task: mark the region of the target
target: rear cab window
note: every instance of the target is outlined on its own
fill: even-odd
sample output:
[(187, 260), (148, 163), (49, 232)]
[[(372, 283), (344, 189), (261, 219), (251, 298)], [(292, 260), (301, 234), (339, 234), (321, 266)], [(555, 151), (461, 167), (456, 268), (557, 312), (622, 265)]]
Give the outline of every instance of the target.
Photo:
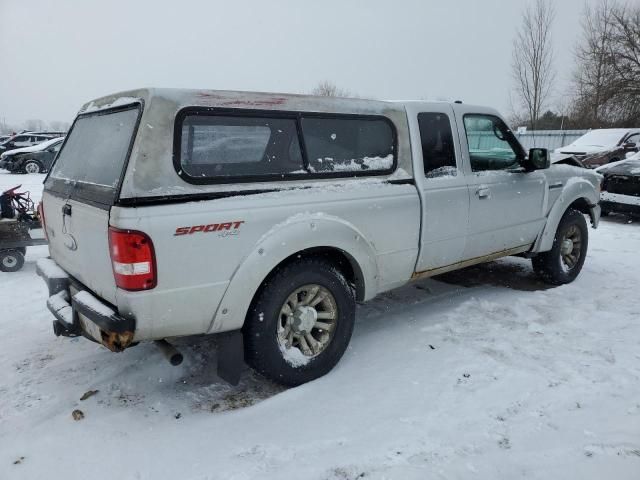
[(345, 177), (367, 175), (382, 175), (392, 173), (397, 163), (397, 144), (395, 127), (386, 117), (288, 112), (218, 112), (209, 110), (187, 109), (179, 113), (176, 122), (174, 146), (174, 165), (179, 175), (188, 182), (204, 184), (277, 180), (289, 180), (328, 177)]
[(112, 205), (117, 198), (122, 178), (134, 139), (141, 111), (140, 104), (123, 108), (100, 111), (78, 116), (60, 150), (53, 167), (45, 182), (45, 188), (60, 195), (81, 201), (86, 201), (108, 206)]
[(424, 173), (427, 178), (433, 178), (451, 176), (457, 176), (457, 169), (454, 142), (450, 119), (445, 113), (433, 112), (422, 112), (418, 114), (418, 120), (422, 149), (424, 169)]

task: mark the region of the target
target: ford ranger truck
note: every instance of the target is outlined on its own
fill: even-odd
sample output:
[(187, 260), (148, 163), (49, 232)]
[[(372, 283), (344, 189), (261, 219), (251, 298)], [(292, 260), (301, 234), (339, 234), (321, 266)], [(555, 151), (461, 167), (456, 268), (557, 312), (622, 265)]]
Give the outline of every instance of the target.
[(394, 102), (264, 93), (166, 89), (141, 89), (100, 98), (82, 106), (44, 183), (42, 211), (51, 256), (38, 262), (37, 270), (49, 287), (48, 309), (53, 313), (55, 335), (86, 337), (117, 353), (143, 341), (156, 341), (167, 352), (175, 352), (166, 340), (200, 334), (220, 334), (219, 376), (236, 383), (245, 362), (271, 380), (293, 386), (329, 373), (344, 353), (353, 331), (356, 304), (421, 278), (514, 254), (531, 258), (534, 271), (545, 281), (558, 286), (576, 279), (587, 256), (588, 236), (586, 217), (597, 228), (600, 175), (584, 168), (551, 163), (544, 148), (525, 152), (498, 112), (490, 108), (454, 103)]

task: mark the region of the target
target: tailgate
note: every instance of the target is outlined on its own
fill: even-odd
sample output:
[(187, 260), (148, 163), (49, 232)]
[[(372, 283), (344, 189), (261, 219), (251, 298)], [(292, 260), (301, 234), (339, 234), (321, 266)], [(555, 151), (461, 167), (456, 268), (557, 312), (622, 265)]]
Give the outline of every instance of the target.
[(116, 203), (122, 179), (134, 141), (142, 109), (140, 103), (80, 115), (76, 118), (45, 182), (43, 197), (44, 220), (48, 235), (51, 255), (58, 265), (96, 294), (112, 304), (116, 304), (116, 286), (111, 264), (108, 239), (110, 209)]
[(43, 205), (47, 231), (49, 238), (49, 247), (51, 256), (61, 268), (108, 302), (115, 304), (116, 296), (116, 287), (111, 264), (108, 241), (109, 210), (94, 206), (71, 199), (67, 200), (45, 191), (43, 195)]

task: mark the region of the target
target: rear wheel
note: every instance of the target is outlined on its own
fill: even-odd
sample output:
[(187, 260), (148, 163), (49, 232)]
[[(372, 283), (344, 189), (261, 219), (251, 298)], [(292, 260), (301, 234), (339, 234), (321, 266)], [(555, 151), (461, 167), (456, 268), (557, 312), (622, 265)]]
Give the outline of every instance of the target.
[(272, 380), (282, 384), (293, 386), (308, 382), (329, 372), (341, 358), (348, 345), (353, 330), (355, 311), (355, 300), (353, 290), (339, 270), (332, 264), (322, 259), (310, 258), (286, 265), (268, 279), (252, 304), (246, 320), (244, 329), (245, 345), (245, 357), (249, 365)]
[(9, 249), (5, 250), (0, 250), (0, 271), (7, 272), (15, 272), (19, 270), (23, 267), (24, 263), (24, 254), (20, 251), (16, 249)]
[(41, 173), (42, 169), (41, 165), (38, 161), (34, 160), (28, 160), (25, 164), (23, 168), (26, 174), (36, 174)]
[(558, 226), (551, 251), (539, 254), (531, 260), (535, 271), (545, 282), (555, 285), (560, 285), (572, 282), (579, 274), (585, 261), (588, 245), (588, 228), (583, 214), (577, 210), (569, 209), (563, 216)]

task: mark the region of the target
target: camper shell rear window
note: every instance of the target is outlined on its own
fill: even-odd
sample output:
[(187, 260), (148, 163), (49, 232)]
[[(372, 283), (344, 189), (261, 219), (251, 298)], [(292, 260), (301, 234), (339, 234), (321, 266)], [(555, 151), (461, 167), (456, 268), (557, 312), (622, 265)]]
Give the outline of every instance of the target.
[(45, 188), (66, 197), (99, 205), (109, 206), (114, 204), (118, 196), (124, 173), (136, 133), (142, 109), (140, 103), (130, 106), (103, 110), (79, 115), (74, 122), (60, 150), (50, 173), (45, 181)]
[(384, 175), (394, 172), (397, 162), (397, 135), (393, 122), (382, 116), (270, 111), (226, 110), (194, 107), (181, 110), (176, 117), (174, 145), (174, 165), (181, 178), (190, 183), (205, 184), (326, 178)]

